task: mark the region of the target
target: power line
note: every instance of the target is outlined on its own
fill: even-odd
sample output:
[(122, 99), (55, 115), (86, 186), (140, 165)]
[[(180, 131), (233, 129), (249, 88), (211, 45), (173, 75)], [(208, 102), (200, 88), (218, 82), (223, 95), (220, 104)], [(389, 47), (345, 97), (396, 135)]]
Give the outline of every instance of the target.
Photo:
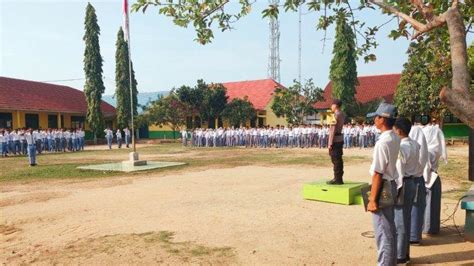
[(59, 80), (55, 80), (39, 81), (42, 82), (48, 83), (61, 82), (75, 81), (84, 80), (85, 80), (85, 78), (76, 78), (72, 79), (67, 79)]

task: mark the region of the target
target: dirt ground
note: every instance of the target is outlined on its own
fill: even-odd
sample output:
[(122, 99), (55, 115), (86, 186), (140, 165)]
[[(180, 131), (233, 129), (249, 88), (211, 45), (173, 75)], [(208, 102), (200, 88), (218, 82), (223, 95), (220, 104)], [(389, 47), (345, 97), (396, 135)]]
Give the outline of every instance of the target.
[[(346, 206), (303, 200), (302, 187), (304, 183), (327, 178), (331, 175), (331, 167), (317, 167), (317, 161), (314, 167), (282, 166), (244, 166), (231, 168), (181, 171), (121, 178), (111, 178), (75, 183), (56, 181), (33, 182), (25, 184), (8, 183), (0, 187), (0, 263), (5, 264), (156, 264), (215, 264), (274, 265), (291, 264), (326, 265), (330, 264), (349, 265), (373, 265), (376, 260), (375, 240), (371, 236), (372, 229), (371, 214), (365, 213), (362, 206)], [(421, 246), (412, 247), (412, 264), (457, 264), (474, 265), (474, 244), (466, 242), (457, 234), (452, 220), (445, 222), (441, 235), (425, 238)], [(368, 182), (369, 162), (346, 166), (345, 179)], [(456, 200), (443, 199), (443, 219), (452, 213)], [(463, 230), (465, 212), (459, 209), (455, 216), (455, 223)], [(369, 155), (370, 151), (353, 150), (348, 153)], [(453, 184), (443, 184), (443, 190), (449, 190)]]

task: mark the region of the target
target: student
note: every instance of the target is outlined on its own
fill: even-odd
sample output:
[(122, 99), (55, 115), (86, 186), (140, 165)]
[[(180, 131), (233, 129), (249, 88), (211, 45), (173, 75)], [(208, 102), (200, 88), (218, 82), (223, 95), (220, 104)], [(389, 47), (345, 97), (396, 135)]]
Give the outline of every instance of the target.
[(396, 184), (395, 180), (397, 176), (396, 163), (399, 152), (400, 140), (392, 130), (395, 120), (397, 112), (395, 106), (385, 103), (381, 103), (375, 113), (368, 114), (367, 117), (375, 117), (374, 121), (376, 126), (382, 133), (374, 148), (372, 164), (369, 171), (372, 176), (372, 185), (367, 210), (372, 212), (376, 243), (378, 255), (378, 265), (396, 265), (397, 261), (397, 256), (396, 233), (394, 218), (394, 206), (387, 206), (383, 208), (379, 208), (378, 201), (384, 182), (391, 187), (392, 195), (397, 195)]
[(37, 134), (36, 136), (30, 127), (27, 131), (26, 135), (25, 135), (28, 147), (28, 155), (30, 166), (36, 166), (36, 152), (37, 138), (36, 140)]
[(120, 130), (121, 129), (117, 129), (116, 134), (115, 133), (117, 140), (118, 148), (121, 148), (122, 144), (122, 134)]
[(393, 127), (395, 132), (401, 140), (400, 145), (400, 151), (397, 162), (397, 166), (398, 178), (396, 179), (398, 192), (398, 200), (395, 206), (395, 222), (397, 237), (397, 263), (400, 264), (407, 263), (410, 259), (410, 243), (411, 215), (416, 188), (414, 180), (417, 176), (417, 172), (420, 164), (419, 159), (420, 146), (416, 141), (409, 138), (409, 133), (411, 129), (411, 122), (406, 118), (402, 117), (397, 119)]
[(425, 168), (429, 162), (428, 159), (428, 146), (424, 135), (421, 127), (417, 125), (413, 125), (410, 131), (409, 137), (417, 142), (420, 146), (419, 163), (418, 168), (416, 172), (416, 178), (414, 179), (416, 191), (411, 215), (410, 244), (419, 244), (422, 238), (422, 232), (424, 220), (424, 215), (426, 204), (426, 193), (425, 180), (423, 174)]
[(7, 157), (7, 138), (4, 134), (4, 130), (0, 130), (0, 149), (2, 157)]
[(127, 126), (123, 131), (124, 131), (125, 139), (126, 148), (129, 148), (129, 145), (131, 141), (131, 133), (129, 129), (128, 128)]
[(106, 139), (107, 140), (107, 144), (110, 150), (111, 148), (112, 150), (112, 142), (113, 134), (112, 130), (109, 129), (111, 128), (108, 128), (104, 130)]
[(425, 212), (423, 233), (428, 234), (438, 234), (440, 230), (441, 193), (441, 180), (437, 173), (440, 157), (447, 163), (447, 155), (444, 135), (442, 131), (434, 120), (431, 125), (427, 125), (422, 129), (427, 141), (429, 154), (429, 167), (426, 168), (424, 174), (426, 182), (426, 205)]

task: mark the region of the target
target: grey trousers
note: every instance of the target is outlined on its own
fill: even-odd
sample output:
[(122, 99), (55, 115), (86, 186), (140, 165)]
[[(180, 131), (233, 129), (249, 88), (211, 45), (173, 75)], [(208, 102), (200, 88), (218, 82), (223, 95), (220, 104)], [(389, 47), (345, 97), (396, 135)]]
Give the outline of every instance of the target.
[(422, 238), (422, 235), (424, 219), (426, 203), (426, 191), (425, 182), (423, 176), (414, 179), (415, 184), (415, 189), (416, 189), (415, 193), (414, 202), (411, 214), (411, 220), (410, 241), (413, 242), (420, 242)]
[(430, 189), (426, 188), (426, 205), (424, 221), (423, 233), (428, 234), (438, 234), (440, 230), (440, 223), (441, 201), (441, 195), (442, 189), (440, 177), (438, 177), (436, 181), (435, 181)]
[[(397, 252), (396, 235), (396, 231), (394, 219), (394, 206), (381, 209), (376, 212), (372, 214), (373, 218), (373, 222), (378, 256), (377, 260), (377, 264), (381, 266), (393, 266), (397, 264)], [(395, 182), (392, 182), (392, 195), (397, 195), (396, 186)]]
[(395, 222), (397, 238), (397, 259), (408, 259), (410, 252), (410, 241), (411, 219), (411, 215), (415, 193), (416, 188), (415, 183), (413, 178), (408, 178), (403, 180), (404, 197), (403, 198), (403, 205), (396, 206), (394, 211), (395, 215)]

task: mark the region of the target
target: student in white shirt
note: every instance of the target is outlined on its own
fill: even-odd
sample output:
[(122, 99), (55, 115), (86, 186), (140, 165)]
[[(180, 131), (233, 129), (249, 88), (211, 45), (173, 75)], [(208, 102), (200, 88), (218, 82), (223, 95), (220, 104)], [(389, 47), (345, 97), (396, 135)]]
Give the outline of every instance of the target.
[(426, 191), (425, 180), (423, 175), (425, 167), (429, 164), (428, 156), (429, 157), (427, 142), (421, 127), (417, 125), (413, 125), (410, 131), (409, 137), (414, 140), (420, 145), (419, 162), (418, 168), (416, 172), (416, 177), (414, 181), (416, 188), (415, 197), (411, 215), (410, 244), (419, 244), (422, 238), (422, 234), (424, 219), (424, 215), (426, 204)]
[(0, 149), (2, 157), (6, 157), (8, 156), (7, 153), (7, 136), (4, 135), (5, 133), (4, 129), (0, 130)]
[(109, 149), (112, 149), (112, 145), (113, 133), (111, 129), (109, 128), (108, 128), (104, 130), (105, 134), (105, 137), (107, 141), (107, 146), (108, 144)]
[(419, 159), (420, 145), (408, 136), (411, 129), (411, 121), (403, 117), (397, 119), (394, 126), (394, 131), (401, 138), (400, 147), (400, 151), (397, 162), (398, 179), (396, 179), (398, 192), (398, 200), (395, 209), (395, 223), (397, 235), (397, 263), (407, 263), (410, 259), (411, 214), (416, 191), (414, 179), (415, 180), (420, 163)]
[(36, 136), (32, 131), (30, 127), (25, 135), (28, 147), (28, 155), (30, 166), (36, 166), (36, 150), (37, 138)]
[(131, 141), (131, 132), (127, 126), (123, 131), (124, 131), (125, 139), (125, 143), (127, 148), (129, 148), (129, 145)]
[(444, 134), (435, 121), (430, 125), (428, 125), (423, 128), (423, 132), (425, 136), (428, 145), (429, 159), (429, 164), (425, 171), (424, 175), (426, 182), (427, 193), (426, 196), (426, 204), (423, 233), (428, 234), (438, 234), (440, 230), (441, 193), (442, 192), (441, 179), (437, 173), (440, 159), (443, 159), (446, 164), (447, 162), (447, 155)]
[(117, 129), (116, 133), (115, 133), (117, 141), (118, 147), (119, 148), (123, 147), (122, 146), (122, 134), (120, 130), (121, 129)]
[(368, 114), (368, 117), (375, 117), (374, 121), (377, 128), (382, 131), (380, 138), (374, 148), (373, 155), (373, 161), (369, 171), (372, 176), (372, 185), (367, 210), (372, 212), (375, 235), (378, 257), (378, 265), (396, 265), (397, 260), (396, 229), (394, 219), (394, 206), (388, 206), (384, 208), (379, 208), (378, 202), (384, 181), (391, 189), (392, 195), (396, 197), (397, 193), (395, 178), (397, 178), (396, 163), (399, 152), (400, 140), (392, 130), (397, 112), (395, 106), (385, 103), (381, 103), (375, 113)]

